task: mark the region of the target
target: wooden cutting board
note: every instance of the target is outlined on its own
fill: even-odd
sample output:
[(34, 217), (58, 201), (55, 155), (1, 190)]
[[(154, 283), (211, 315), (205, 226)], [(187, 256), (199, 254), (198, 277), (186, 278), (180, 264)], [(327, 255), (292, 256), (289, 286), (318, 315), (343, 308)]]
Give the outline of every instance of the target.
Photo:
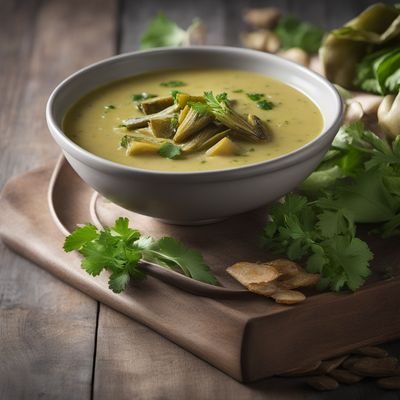
[[(278, 305), (268, 299), (255, 295), (226, 299), (213, 299), (192, 295), (150, 277), (140, 284), (131, 287), (119, 296), (108, 289), (106, 273), (94, 279), (81, 269), (79, 254), (65, 254), (62, 249), (64, 237), (55, 224), (47, 202), (47, 191), (54, 163), (11, 180), (3, 190), (0, 200), (0, 237), (14, 250), (37, 263), (56, 276), (92, 297), (139, 321), (238, 380), (247, 382), (307, 366), (311, 362), (335, 356), (365, 345), (380, 343), (400, 337), (400, 277), (385, 279), (385, 273), (389, 268), (396, 277), (400, 271), (400, 252), (397, 239), (383, 240), (365, 236), (375, 254), (373, 265), (374, 272), (367, 285), (356, 293), (319, 293), (310, 291), (305, 302), (296, 306)], [(119, 216), (128, 216), (133, 225), (144, 233), (158, 237), (170, 234), (201, 251), (220, 281), (227, 287), (237, 287), (235, 282), (224, 272), (226, 267), (239, 260), (258, 261), (274, 258), (258, 246), (260, 233), (265, 222), (266, 210), (258, 210), (215, 224), (197, 227), (187, 227), (167, 225), (148, 217), (129, 212), (99, 197), (95, 210), (102, 224), (110, 224)], [(62, 223), (71, 231), (77, 224), (92, 221), (89, 206), (94, 192), (74, 172), (67, 163), (63, 161), (54, 188), (53, 206)]]

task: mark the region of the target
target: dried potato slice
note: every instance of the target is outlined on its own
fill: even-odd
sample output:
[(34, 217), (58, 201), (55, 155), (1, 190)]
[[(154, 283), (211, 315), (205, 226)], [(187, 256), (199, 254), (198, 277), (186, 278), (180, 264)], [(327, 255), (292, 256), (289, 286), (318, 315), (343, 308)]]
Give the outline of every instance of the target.
[(318, 283), (320, 276), (317, 274), (313, 274), (305, 272), (299, 272), (299, 273), (285, 280), (279, 282), (279, 287), (283, 289), (293, 289), (297, 288), (302, 287), (312, 286)]
[(249, 284), (266, 284), (273, 281), (278, 278), (281, 274), (274, 268), (268, 265), (248, 262), (239, 262), (227, 268), (227, 272), (244, 286), (248, 288)]
[(269, 261), (263, 264), (265, 264), (271, 266), (276, 269), (276, 270), (282, 274), (282, 278), (288, 278), (293, 276), (300, 272), (304, 271), (301, 266), (294, 262), (286, 259), (278, 259), (270, 261)]
[(288, 305), (300, 303), (306, 299), (306, 297), (303, 293), (294, 290), (278, 289), (277, 291), (270, 295), (275, 301), (276, 302), (280, 304), (284, 304)]

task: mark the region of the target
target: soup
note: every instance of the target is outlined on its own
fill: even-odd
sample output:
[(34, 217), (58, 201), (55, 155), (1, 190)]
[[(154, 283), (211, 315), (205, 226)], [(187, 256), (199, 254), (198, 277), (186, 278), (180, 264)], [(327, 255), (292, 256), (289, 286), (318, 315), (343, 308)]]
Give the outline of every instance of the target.
[(296, 150), (311, 141), (321, 133), (323, 122), (321, 112), (311, 99), (289, 85), (264, 75), (239, 70), (204, 69), (164, 71), (140, 75), (114, 82), (99, 88), (83, 97), (69, 110), (64, 119), (63, 128), (67, 136), (77, 144), (91, 153), (118, 163), (142, 169), (168, 171), (200, 171), (232, 168), (272, 159)]

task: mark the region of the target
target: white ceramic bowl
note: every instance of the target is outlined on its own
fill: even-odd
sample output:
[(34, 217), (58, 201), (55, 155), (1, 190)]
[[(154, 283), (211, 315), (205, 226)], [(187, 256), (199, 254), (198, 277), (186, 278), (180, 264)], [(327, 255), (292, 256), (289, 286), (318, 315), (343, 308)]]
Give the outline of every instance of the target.
[[(46, 111), (47, 124), (53, 137), (62, 149), (66, 158), (81, 178), (101, 194), (121, 206), (136, 212), (174, 223), (185, 224), (206, 223), (257, 208), (274, 200), (296, 187), (319, 163), (338, 130), (342, 115), (342, 102), (335, 88), (324, 78), (294, 63), (270, 54), (232, 47), (189, 47), (185, 48), (165, 48), (119, 55), (89, 66), (75, 73), (58, 85), (49, 98)], [(62, 131), (62, 120), (68, 108), (82, 96), (93, 89), (115, 80), (147, 72), (178, 68), (222, 68), (246, 70), (264, 74), (280, 80), (304, 93), (316, 103), (323, 115), (324, 125), (322, 132), (317, 138), (295, 151), (269, 161), (230, 169), (200, 172), (162, 172), (138, 169), (109, 161), (86, 151), (69, 139)]]

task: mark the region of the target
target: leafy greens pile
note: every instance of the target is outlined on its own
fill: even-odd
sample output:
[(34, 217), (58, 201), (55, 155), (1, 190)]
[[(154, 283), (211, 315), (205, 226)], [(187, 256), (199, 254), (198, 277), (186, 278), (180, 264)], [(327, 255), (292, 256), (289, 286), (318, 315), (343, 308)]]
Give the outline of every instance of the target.
[(270, 210), (268, 223), (263, 234), (263, 240), (266, 247), (279, 254), (286, 254), (290, 259), (305, 261), (308, 271), (321, 274), (320, 288), (330, 288), (337, 291), (345, 287), (355, 291), (363, 284), (370, 273), (369, 262), (373, 256), (366, 243), (356, 237), (355, 223), (377, 223), (376, 231), (387, 237), (400, 233), (400, 136), (390, 145), (370, 131), (365, 129), (361, 122), (355, 122), (342, 127), (320, 166), (303, 183), (299, 188), (303, 195), (291, 194), (286, 196), (284, 202), (273, 205)]
[(320, 59), (323, 64), (326, 77), (332, 82), (349, 89), (356, 88), (379, 94), (396, 94), (400, 86), (400, 53), (399, 49), (400, 37), (400, 6), (377, 3), (369, 7), (356, 17), (341, 27), (330, 32), (325, 39), (320, 49)]
[(138, 230), (129, 228), (129, 219), (120, 217), (115, 222), (114, 226), (105, 228), (100, 231), (92, 224), (87, 224), (74, 230), (66, 239), (64, 245), (64, 251), (69, 252), (76, 250), (83, 256), (81, 263), (82, 268), (92, 276), (97, 276), (105, 269), (111, 272), (109, 279), (109, 288), (116, 293), (122, 292), (127, 286), (130, 281), (139, 281), (144, 279), (146, 275), (140, 268), (139, 263), (141, 259), (155, 263), (165, 268), (180, 272), (189, 277), (210, 284), (217, 284), (216, 279), (204, 261), (200, 253), (184, 246), (181, 242), (171, 237), (164, 237), (157, 240), (146, 236), (142, 236)]

